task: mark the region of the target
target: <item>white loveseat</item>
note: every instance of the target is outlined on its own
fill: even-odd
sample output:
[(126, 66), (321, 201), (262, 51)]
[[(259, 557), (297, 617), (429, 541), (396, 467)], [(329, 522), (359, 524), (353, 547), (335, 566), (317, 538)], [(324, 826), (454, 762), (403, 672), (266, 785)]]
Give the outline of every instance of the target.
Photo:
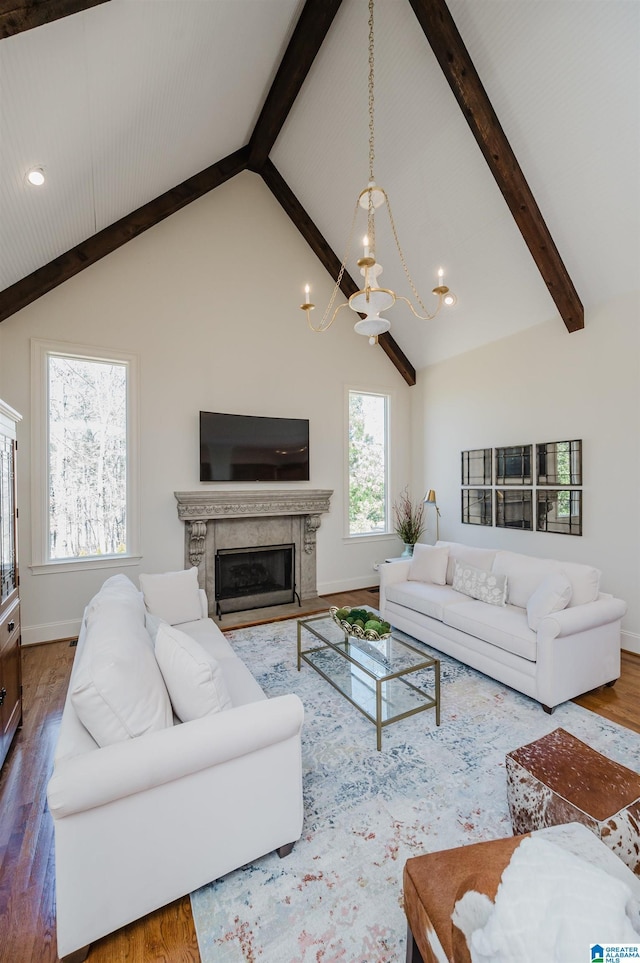
[(435, 546), (416, 545), (413, 559), (393, 561), (380, 566), (380, 612), (396, 628), (540, 702), (548, 713), (557, 705), (604, 684), (613, 684), (620, 674), (620, 630), (627, 603), (599, 591), (600, 571), (587, 565), (536, 558), (512, 552), (466, 546), (460, 543), (438, 541)]
[(135, 585), (122, 574), (109, 578), (85, 610), (48, 791), (55, 836), (58, 954), (75, 962), (86, 957), (89, 943), (275, 849), (284, 856), (301, 834), (303, 817), (301, 751), (302, 703), (294, 693), (269, 699), (207, 613), (207, 602), (194, 570), (148, 577), (145, 597), (157, 614), (151, 615)]

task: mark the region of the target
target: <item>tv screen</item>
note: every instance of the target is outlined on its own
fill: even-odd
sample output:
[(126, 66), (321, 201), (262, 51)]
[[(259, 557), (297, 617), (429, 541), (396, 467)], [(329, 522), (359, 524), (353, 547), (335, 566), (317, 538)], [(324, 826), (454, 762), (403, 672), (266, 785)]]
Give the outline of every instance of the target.
[(278, 418), (200, 411), (200, 481), (226, 482), (231, 481), (309, 481), (309, 419)]

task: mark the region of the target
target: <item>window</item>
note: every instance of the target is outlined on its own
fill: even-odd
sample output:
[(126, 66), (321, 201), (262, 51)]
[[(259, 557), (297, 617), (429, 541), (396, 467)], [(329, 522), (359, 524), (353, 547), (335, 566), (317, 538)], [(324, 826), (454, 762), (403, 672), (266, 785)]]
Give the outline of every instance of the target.
[(55, 566), (57, 571), (66, 564), (76, 568), (79, 563), (120, 563), (137, 553), (137, 520), (135, 456), (135, 358), (92, 348), (33, 341), (34, 423), (36, 435), (34, 446), (35, 462), (33, 476), (34, 518), (33, 571), (40, 566)]
[(348, 397), (348, 457), (349, 523), (348, 530), (350, 536), (380, 534), (388, 532), (388, 420), (389, 398), (385, 395), (349, 390)]

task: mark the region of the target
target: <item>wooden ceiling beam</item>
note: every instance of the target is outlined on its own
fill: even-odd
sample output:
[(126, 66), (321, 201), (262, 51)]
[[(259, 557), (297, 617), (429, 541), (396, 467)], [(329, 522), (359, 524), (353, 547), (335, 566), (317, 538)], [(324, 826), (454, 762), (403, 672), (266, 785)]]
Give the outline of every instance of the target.
[(24, 31), (38, 27), (50, 22), (82, 11), (109, 1), (107, 0), (21, 0), (9, 0), (0, 7), (0, 39), (7, 38)]
[(0, 292), (0, 322), (131, 240), (247, 168), (249, 149), (247, 145), (190, 178), (90, 237), (26, 277)]
[(576, 290), (484, 88), (469, 54), (458, 31), (445, 0), (409, 0), (424, 33), (493, 175), (569, 332), (584, 328), (584, 309)]
[(266, 99), (250, 140), (250, 169), (258, 172), (267, 159), (338, 10), (342, 0), (307, 0), (292, 35)]
[[(268, 187), (302, 235), (309, 246), (334, 280), (337, 278), (342, 263), (309, 216), (271, 161), (267, 159), (261, 168), (260, 173)], [(389, 333), (384, 333), (378, 338), (378, 343), (409, 386), (416, 385), (416, 372), (413, 366)], [(345, 271), (339, 288), (347, 299), (358, 290), (358, 286), (349, 274)]]

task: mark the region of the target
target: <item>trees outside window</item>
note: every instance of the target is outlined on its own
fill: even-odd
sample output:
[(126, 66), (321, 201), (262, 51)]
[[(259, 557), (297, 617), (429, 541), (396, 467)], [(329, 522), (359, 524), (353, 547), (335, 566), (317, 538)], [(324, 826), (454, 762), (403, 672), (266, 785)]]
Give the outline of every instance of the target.
[(348, 440), (349, 468), (349, 535), (381, 534), (388, 532), (388, 396), (351, 390), (349, 394)]
[(136, 357), (115, 352), (110, 356), (95, 348), (35, 340), (32, 344), (34, 433), (33, 500), (33, 572), (38, 575), (41, 569), (116, 564), (131, 560), (137, 553), (137, 409)]
[(48, 420), (49, 536), (49, 559), (62, 559), (125, 553), (127, 549), (127, 365), (122, 363), (50, 355), (48, 369), (49, 416)]

